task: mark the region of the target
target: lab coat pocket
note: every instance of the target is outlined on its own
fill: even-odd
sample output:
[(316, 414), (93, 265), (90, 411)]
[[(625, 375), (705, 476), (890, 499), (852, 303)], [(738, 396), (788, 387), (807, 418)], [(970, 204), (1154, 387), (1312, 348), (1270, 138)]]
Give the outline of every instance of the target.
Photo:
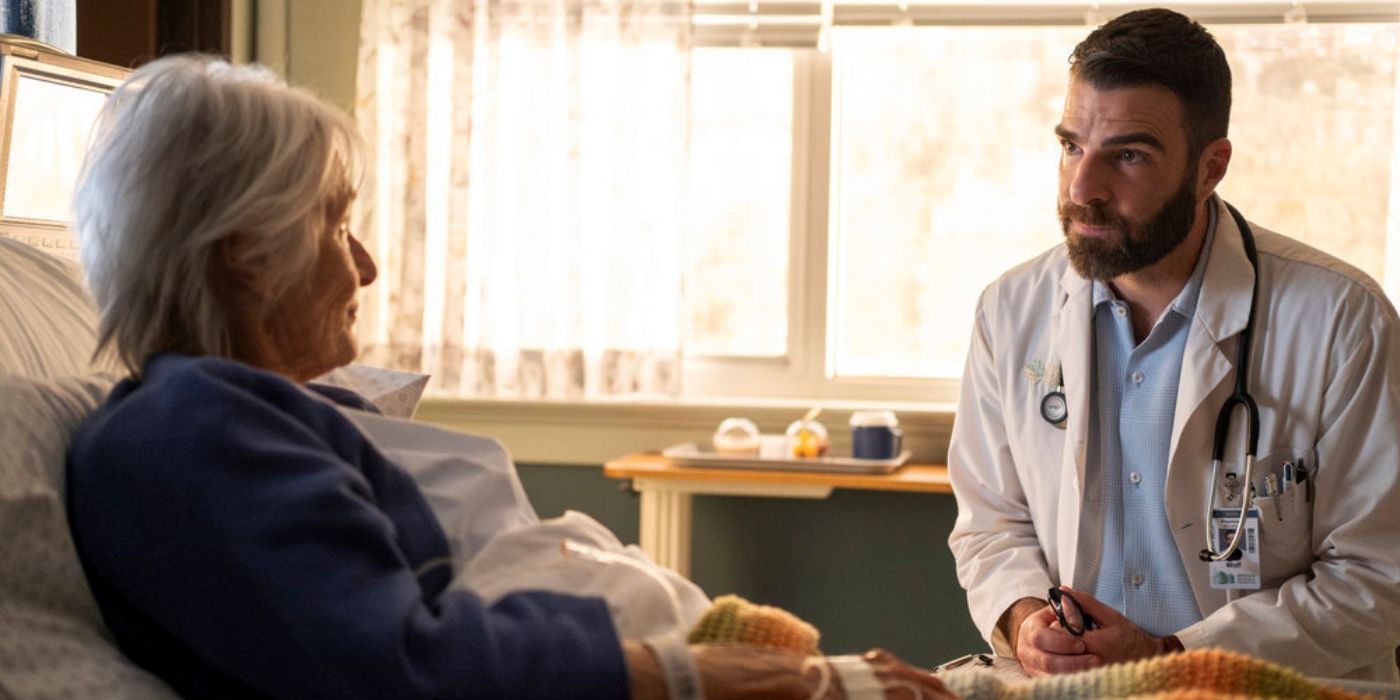
[[(1278, 585), (1287, 579), (1309, 568), (1314, 558), (1311, 545), (1312, 504), (1307, 495), (1306, 482), (1289, 484), (1284, 490), (1254, 499), (1254, 503), (1259, 512), (1261, 578), (1265, 588)], [(1274, 454), (1261, 463), (1281, 481), (1283, 476), (1280, 466), (1286, 462), (1296, 462), (1294, 455), (1300, 455), (1310, 471), (1313, 463), (1310, 449)]]

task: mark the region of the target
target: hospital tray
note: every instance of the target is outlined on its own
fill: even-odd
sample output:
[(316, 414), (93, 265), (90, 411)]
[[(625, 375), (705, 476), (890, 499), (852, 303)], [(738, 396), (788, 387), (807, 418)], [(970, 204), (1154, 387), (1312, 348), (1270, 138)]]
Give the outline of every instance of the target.
[(711, 443), (688, 442), (663, 449), (662, 455), (671, 459), (677, 466), (737, 469), (744, 469), (873, 474), (888, 474), (905, 464), (912, 454), (909, 450), (904, 450), (896, 457), (889, 459), (861, 459), (850, 457), (828, 456), (817, 458), (777, 458), (743, 455), (728, 455), (714, 452)]

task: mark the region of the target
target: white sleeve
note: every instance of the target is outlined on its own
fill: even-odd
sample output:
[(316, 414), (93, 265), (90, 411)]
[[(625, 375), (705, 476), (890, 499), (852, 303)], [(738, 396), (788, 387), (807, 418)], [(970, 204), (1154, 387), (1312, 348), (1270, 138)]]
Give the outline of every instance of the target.
[(979, 304), (948, 454), (949, 473), (959, 513), (949, 539), (960, 583), (968, 592), (969, 610), (979, 631), (998, 653), (1009, 656), (1009, 646), (996, 629), (996, 622), (1011, 605), (1023, 597), (1044, 598), (1051, 582), (1045, 557), (1036, 534), (1026, 496), (1015, 465), (1003, 415), (1003, 388), (994, 363), (993, 341), (987, 325), (985, 292)]

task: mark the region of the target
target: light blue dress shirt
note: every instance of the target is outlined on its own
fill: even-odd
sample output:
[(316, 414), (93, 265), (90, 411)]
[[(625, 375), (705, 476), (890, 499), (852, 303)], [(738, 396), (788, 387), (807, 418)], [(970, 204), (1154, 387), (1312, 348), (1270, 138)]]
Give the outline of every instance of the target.
[(1128, 304), (1117, 297), (1106, 283), (1094, 281), (1093, 290), (1096, 367), (1090, 405), (1090, 446), (1086, 468), (1086, 498), (1102, 497), (1102, 523), (1083, 522), (1084, 533), (1101, 526), (1101, 549), (1093, 546), (1092, 538), (1082, 538), (1076, 576), (1079, 585), (1153, 635), (1170, 635), (1202, 618), (1165, 513), (1164, 493), (1175, 407), (1184, 352), (1215, 231), (1216, 207), (1208, 206), (1209, 218), (1204, 245), (1192, 276), (1140, 345), (1135, 342)]

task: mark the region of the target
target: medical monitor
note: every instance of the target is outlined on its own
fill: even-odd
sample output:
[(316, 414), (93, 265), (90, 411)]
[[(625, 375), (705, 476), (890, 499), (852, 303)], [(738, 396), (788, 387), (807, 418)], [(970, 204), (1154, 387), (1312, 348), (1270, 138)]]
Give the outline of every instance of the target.
[(6, 34), (0, 36), (0, 236), (12, 237), (66, 257), (76, 257), (76, 242), (70, 231), (72, 194), (93, 126), (107, 96), (128, 74), (129, 70), (74, 56), (32, 39)]

